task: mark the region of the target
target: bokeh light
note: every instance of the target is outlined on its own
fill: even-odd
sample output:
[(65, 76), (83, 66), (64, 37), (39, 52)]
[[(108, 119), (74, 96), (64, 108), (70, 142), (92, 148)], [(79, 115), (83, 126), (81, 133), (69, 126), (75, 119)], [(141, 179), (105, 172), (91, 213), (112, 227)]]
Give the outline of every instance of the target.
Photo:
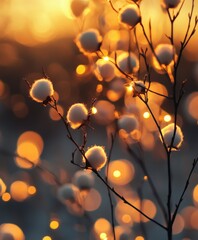
[(133, 164), (127, 160), (123, 159), (119, 159), (121, 160), (115, 160), (110, 162), (108, 169), (108, 176), (109, 182), (110, 180), (113, 184), (120, 185), (125, 185), (129, 183), (133, 178), (135, 173), (135, 170)]

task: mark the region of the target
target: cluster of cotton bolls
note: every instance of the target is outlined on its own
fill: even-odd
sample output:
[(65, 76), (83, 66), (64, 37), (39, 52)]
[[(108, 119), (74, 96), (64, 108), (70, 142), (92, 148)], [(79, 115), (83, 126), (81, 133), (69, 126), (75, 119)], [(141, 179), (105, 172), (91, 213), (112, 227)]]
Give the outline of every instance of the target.
[(84, 210), (83, 209), (83, 201), (86, 196), (86, 195), (94, 185), (94, 177), (92, 173), (88, 171), (77, 171), (74, 175), (73, 180), (72, 178), (72, 183), (66, 183), (59, 187), (57, 191), (57, 196), (60, 201), (65, 205), (67, 206), (69, 211), (73, 213), (80, 214), (82, 214)]

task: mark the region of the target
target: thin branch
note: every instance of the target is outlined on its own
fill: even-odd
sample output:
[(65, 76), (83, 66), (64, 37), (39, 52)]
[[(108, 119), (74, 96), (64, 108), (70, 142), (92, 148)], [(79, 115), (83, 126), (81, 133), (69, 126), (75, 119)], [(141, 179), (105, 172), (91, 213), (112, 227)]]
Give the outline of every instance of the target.
[[(107, 186), (108, 195), (110, 203), (111, 213), (112, 230), (113, 234), (114, 240), (116, 240), (115, 227), (114, 212), (114, 207), (112, 198), (110, 189)], [(109, 165), (111, 158), (112, 153), (114, 144), (115, 142), (115, 135), (112, 134), (111, 137), (111, 144), (108, 157), (107, 166), (106, 178), (106, 182), (109, 183), (109, 178), (108, 180), (109, 172)]]
[(177, 213), (181, 204), (183, 200), (183, 198), (185, 194), (189, 184), (190, 180), (190, 179), (195, 168), (198, 162), (198, 158), (196, 159), (194, 159), (191, 170), (190, 171), (186, 182), (184, 188), (177, 204), (176, 203), (176, 207), (172, 217), (172, 224), (174, 223)]

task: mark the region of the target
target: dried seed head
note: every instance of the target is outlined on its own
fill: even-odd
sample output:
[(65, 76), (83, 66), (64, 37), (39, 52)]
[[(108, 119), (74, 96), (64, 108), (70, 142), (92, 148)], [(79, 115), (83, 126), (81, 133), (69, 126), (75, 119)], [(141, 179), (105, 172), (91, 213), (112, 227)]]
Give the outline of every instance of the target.
[[(105, 152), (103, 147), (101, 146), (95, 146), (91, 147), (86, 151), (85, 156), (87, 158), (88, 162), (88, 164), (90, 164), (92, 169), (96, 170), (100, 170), (103, 166), (104, 167), (107, 161), (107, 156)], [(83, 158), (83, 162), (86, 162), (86, 160), (87, 159)]]
[(128, 26), (133, 28), (134, 27), (139, 23), (141, 19), (140, 12), (140, 11), (136, 4), (131, 4), (124, 6), (119, 12), (118, 16), (119, 20), (120, 23)]
[(82, 103), (75, 103), (77, 104), (73, 104), (69, 109), (67, 113), (67, 115), (66, 117), (68, 122), (73, 129), (75, 129), (81, 126), (86, 119), (87, 121), (88, 115), (88, 111), (84, 104)]
[(137, 57), (134, 53), (122, 52), (117, 58), (117, 64), (120, 69), (124, 72), (128, 74), (136, 73), (138, 71), (139, 67), (139, 62)]
[(124, 130), (128, 133), (130, 133), (135, 130), (138, 129), (139, 125), (139, 123), (137, 119), (134, 115), (122, 115), (118, 120), (118, 125), (119, 129), (123, 129)]
[(102, 59), (98, 59), (96, 63), (96, 67), (95, 71), (96, 77), (97, 75), (100, 81), (100, 79), (103, 80), (108, 81), (112, 80), (115, 76), (115, 67), (113, 63), (109, 61)]
[(173, 61), (174, 57), (174, 49), (172, 45), (170, 44), (160, 44), (155, 48), (155, 52), (158, 60), (160, 64), (162, 64), (166, 66), (167, 66)]
[(76, 45), (78, 46), (79, 50), (85, 54), (87, 54), (95, 52), (99, 50), (100, 49), (101, 41), (102, 43), (102, 38), (98, 30), (96, 29), (90, 29), (88, 30), (83, 32), (78, 35), (76, 39)]
[(88, 190), (93, 187), (94, 183), (94, 178), (92, 173), (87, 171), (77, 171), (74, 176), (74, 177), (73, 181), (76, 186), (81, 190)]
[(182, 1), (180, 0), (162, 0), (162, 6), (167, 9), (170, 8), (174, 8), (178, 6), (178, 4)]
[(78, 202), (79, 196), (79, 190), (75, 185), (68, 183), (70, 184), (65, 184), (61, 186), (58, 190), (58, 193), (57, 194), (60, 201), (64, 203), (67, 203), (67, 201), (72, 202)]
[(47, 98), (51, 97), (54, 93), (53, 85), (51, 81), (49, 79), (43, 78), (41, 79), (35, 80), (35, 81), (32, 85), (29, 92), (30, 96), (34, 101), (39, 102), (43, 102), (47, 100)]
[[(167, 147), (170, 147), (174, 131), (174, 123), (172, 123), (168, 125), (162, 129), (162, 134)], [(180, 127), (176, 125), (176, 131), (174, 140), (173, 144), (173, 148), (175, 149), (178, 149), (181, 145), (183, 141), (183, 134)], [(162, 141), (162, 139), (160, 136), (160, 140)]]

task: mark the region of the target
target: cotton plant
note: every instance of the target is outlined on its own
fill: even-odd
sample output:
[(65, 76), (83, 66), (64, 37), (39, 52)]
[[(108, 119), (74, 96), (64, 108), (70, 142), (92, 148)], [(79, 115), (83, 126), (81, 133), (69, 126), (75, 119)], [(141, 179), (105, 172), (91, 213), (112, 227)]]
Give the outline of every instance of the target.
[[(180, 48), (176, 47), (175, 42), (174, 30), (175, 22), (180, 14), (183, 4), (181, 0), (162, 0), (161, 4), (169, 19), (171, 30), (167, 35), (167, 42), (154, 44), (152, 37), (152, 25), (149, 21), (149, 34), (145, 29), (142, 19), (141, 10), (141, 1), (132, 1), (129, 5), (128, 1), (118, 10), (110, 0), (106, 2), (117, 16), (117, 23), (120, 28), (126, 29), (134, 37), (129, 39), (129, 44), (128, 51), (117, 49), (112, 52), (108, 49), (103, 49), (103, 38), (101, 29), (91, 28), (83, 30), (77, 35), (74, 41), (80, 52), (90, 60), (94, 66), (94, 70), (97, 80), (101, 82), (101, 96), (103, 92), (103, 82), (111, 83), (117, 78), (123, 78), (126, 90), (132, 99), (137, 101), (141, 107), (136, 114), (125, 111), (129, 109), (125, 106), (121, 109), (115, 104), (103, 99), (96, 99), (89, 110), (84, 103), (75, 103), (68, 109), (66, 117), (58, 111), (57, 102), (54, 97), (53, 83), (48, 79), (43, 78), (35, 81), (30, 87), (30, 96), (34, 101), (48, 105), (52, 108), (59, 114), (67, 132), (67, 138), (75, 145), (75, 150), (71, 153), (72, 157), (71, 163), (82, 170), (90, 171), (107, 187), (109, 199), (111, 206), (111, 215), (112, 239), (116, 239), (116, 230), (114, 215), (114, 207), (112, 199), (113, 194), (125, 204), (143, 217), (157, 226), (167, 234), (167, 240), (173, 240), (173, 227), (180, 207), (185, 194), (192, 174), (196, 166), (198, 159), (194, 160), (192, 167), (186, 179), (186, 183), (179, 199), (173, 208), (173, 201), (172, 158), (173, 150), (177, 154), (176, 150), (182, 150), (184, 138), (183, 127), (178, 122), (178, 110), (184, 93), (185, 81), (180, 84), (178, 82), (178, 73), (181, 59), (184, 49), (191, 39), (195, 32), (198, 21), (196, 16), (193, 24), (194, 0), (192, 0), (191, 11), (188, 16), (188, 26), (193, 25), (191, 29), (187, 26), (186, 34), (181, 42)], [(109, 183), (108, 176), (108, 169), (114, 142), (118, 132), (125, 133), (118, 136), (122, 138), (130, 136), (134, 139), (136, 144), (125, 141), (125, 148), (130, 155), (142, 170), (153, 194), (158, 209), (162, 214), (162, 219), (159, 220), (154, 217), (150, 217), (143, 209), (132, 202)], [(163, 181), (167, 181), (167, 197), (166, 202), (162, 201), (155, 183), (142, 158), (136, 152), (135, 146), (142, 151), (144, 150), (141, 144), (141, 131), (143, 122), (138, 114), (143, 110), (144, 108), (151, 117), (156, 129), (153, 133), (156, 142), (161, 144), (166, 157), (167, 165), (167, 178)], [(73, 180), (76, 185), (72, 184), (67, 184), (60, 187), (58, 191), (58, 195), (62, 202), (78, 202), (79, 191), (83, 189), (90, 189), (93, 185), (91, 178), (83, 173), (78, 173)], [(94, 118), (111, 133), (111, 144), (108, 155), (105, 147), (100, 145), (87, 146), (88, 133), (87, 129)], [(167, 100), (173, 108), (172, 121), (164, 127), (154, 110), (151, 99), (150, 94)], [(166, 76), (170, 84), (171, 91), (166, 94), (152, 90), (153, 83), (151, 70), (153, 60), (155, 70)], [(139, 42), (136, 32), (137, 27), (141, 30), (148, 47), (144, 48)], [(73, 136), (73, 131), (80, 131), (83, 137), (83, 142), (79, 143)], [(77, 150), (81, 155), (81, 159), (80, 163), (75, 160)], [(131, 41), (136, 46), (135, 51), (131, 49)], [(107, 169), (105, 177), (102, 176), (104, 167)], [(82, 7), (82, 12), (87, 6), (87, 2)], [(119, 171), (116, 171), (115, 176), (119, 176)], [(148, 48), (150, 52), (148, 57)], [(160, 110), (162, 106), (158, 106)]]

